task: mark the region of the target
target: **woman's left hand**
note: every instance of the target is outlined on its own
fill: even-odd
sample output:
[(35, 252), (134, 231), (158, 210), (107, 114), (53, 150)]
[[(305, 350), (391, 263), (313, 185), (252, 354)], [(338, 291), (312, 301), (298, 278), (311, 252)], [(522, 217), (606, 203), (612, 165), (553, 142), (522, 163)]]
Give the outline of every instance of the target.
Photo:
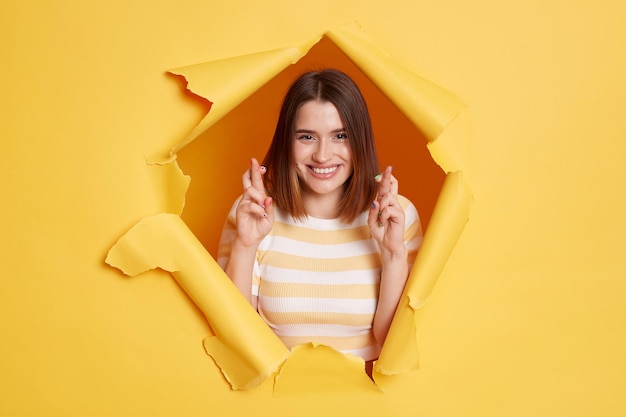
[(407, 280), (408, 274), (407, 251), (404, 241), (405, 223), (405, 214), (398, 200), (398, 181), (392, 174), (392, 167), (387, 167), (377, 179), (378, 185), (378, 194), (369, 213), (368, 223), (372, 236), (377, 242), (381, 251), (382, 265), (380, 287), (378, 302), (372, 328), (377, 341), (382, 346), (385, 341)]
[(404, 212), (398, 201), (398, 181), (392, 174), (392, 167), (388, 166), (376, 180), (378, 183), (378, 194), (376, 199), (373, 203), (369, 213), (368, 223), (372, 236), (379, 244), (383, 257), (387, 256), (402, 255), (406, 256), (406, 250), (404, 244), (404, 235), (405, 219)]

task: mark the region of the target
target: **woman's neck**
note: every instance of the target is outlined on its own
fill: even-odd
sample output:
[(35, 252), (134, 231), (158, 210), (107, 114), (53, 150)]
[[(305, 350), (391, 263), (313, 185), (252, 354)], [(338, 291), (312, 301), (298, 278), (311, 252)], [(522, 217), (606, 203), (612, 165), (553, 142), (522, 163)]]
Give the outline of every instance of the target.
[(324, 219), (334, 219), (339, 217), (340, 211), (340, 202), (343, 195), (338, 193), (330, 195), (321, 195), (311, 194), (304, 192), (302, 195), (304, 207), (307, 215), (315, 218)]

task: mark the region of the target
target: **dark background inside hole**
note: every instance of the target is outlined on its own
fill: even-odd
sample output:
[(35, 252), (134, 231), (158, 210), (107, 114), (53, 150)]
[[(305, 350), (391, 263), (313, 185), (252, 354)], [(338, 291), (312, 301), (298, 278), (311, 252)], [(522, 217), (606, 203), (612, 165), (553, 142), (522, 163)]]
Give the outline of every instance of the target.
[(178, 161), (183, 172), (191, 177), (182, 218), (211, 254), (215, 257), (224, 220), (233, 202), (242, 193), (241, 176), (248, 166), (251, 157), (262, 159), (270, 143), (282, 98), (289, 85), (301, 73), (309, 70), (330, 67), (339, 69), (350, 75), (359, 86), (367, 102), (371, 115), (381, 167), (392, 165), (399, 181), (400, 193), (407, 197), (416, 205), (422, 220), (422, 226), (426, 229), (446, 175), (433, 160), (426, 147), (427, 139), (349, 59), (346, 55), (329, 40), (324, 38), (316, 45), (296, 64), (288, 67), (191, 143), (178, 152)]

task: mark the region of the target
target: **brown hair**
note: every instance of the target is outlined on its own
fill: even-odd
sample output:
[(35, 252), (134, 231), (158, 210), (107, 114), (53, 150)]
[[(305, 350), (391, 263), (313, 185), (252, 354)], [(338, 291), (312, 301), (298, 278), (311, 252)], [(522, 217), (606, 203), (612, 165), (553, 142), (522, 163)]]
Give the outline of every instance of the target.
[(272, 142), (262, 164), (268, 168), (263, 180), (268, 193), (274, 200), (276, 205), (298, 220), (306, 216), (301, 196), (300, 187), (293, 158), (294, 126), (297, 112), (304, 103), (316, 100), (332, 103), (336, 107), (348, 136), (353, 164), (353, 173), (346, 183), (344, 196), (340, 204), (340, 219), (346, 223), (350, 223), (361, 213), (369, 208), (376, 196), (377, 188), (374, 178), (378, 172), (378, 161), (370, 118), (366, 103), (359, 89), (352, 79), (342, 72), (334, 69), (326, 69), (304, 73), (291, 86), (284, 97)]

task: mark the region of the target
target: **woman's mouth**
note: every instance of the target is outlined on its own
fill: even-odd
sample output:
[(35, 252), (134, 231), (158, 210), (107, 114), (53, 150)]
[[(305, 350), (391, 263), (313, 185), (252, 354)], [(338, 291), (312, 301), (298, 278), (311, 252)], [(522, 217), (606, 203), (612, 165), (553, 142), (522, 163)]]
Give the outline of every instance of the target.
[(314, 167), (310, 166), (310, 168), (314, 173), (322, 175), (334, 173), (337, 170), (339, 166), (335, 165), (336, 166), (328, 167)]

